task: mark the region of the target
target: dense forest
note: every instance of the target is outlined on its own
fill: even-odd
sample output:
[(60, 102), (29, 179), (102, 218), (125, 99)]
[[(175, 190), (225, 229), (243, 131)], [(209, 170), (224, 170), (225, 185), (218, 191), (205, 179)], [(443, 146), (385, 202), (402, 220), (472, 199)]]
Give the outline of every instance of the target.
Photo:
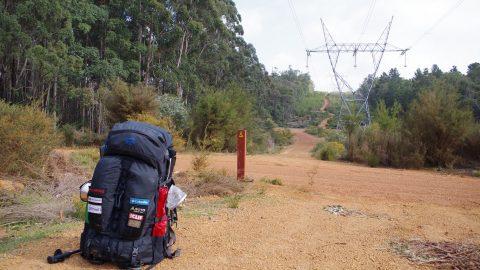
[[(392, 108), (397, 101), (401, 107), (402, 111), (406, 111), (411, 102), (424, 90), (431, 87), (436, 83), (440, 81), (449, 86), (457, 93), (462, 106), (471, 110), (477, 120), (480, 119), (480, 63), (473, 63), (468, 66), (466, 75), (462, 74), (454, 65), (449, 72), (443, 72), (437, 65), (433, 65), (430, 70), (426, 68), (422, 70), (417, 69), (412, 79), (406, 79), (401, 77), (397, 69), (391, 69), (388, 73), (384, 73), (378, 78), (375, 81), (369, 97), (369, 104), (371, 108), (375, 108), (382, 99), (388, 108)], [(371, 78), (367, 77), (360, 87), (359, 91), (366, 91), (367, 83), (371, 83)]]
[[(178, 147), (193, 147), (214, 151), (231, 151), (235, 149), (235, 132), (244, 127), (249, 130), (248, 145), (249, 153), (275, 151), (291, 141), (291, 134), (286, 130), (279, 129), (300, 114), (296, 106), (313, 96), (313, 84), (308, 75), (292, 69), (269, 74), (257, 57), (254, 46), (244, 41), (240, 15), (232, 0), (177, 1), (163, 0), (136, 0), (130, 1), (104, 0), (0, 0), (0, 139), (5, 150), (2, 160), (11, 162), (2, 171), (18, 172), (23, 163), (36, 164), (51, 149), (60, 145), (99, 145), (113, 123), (128, 120), (146, 121), (166, 128), (173, 133)], [(29, 140), (35, 136), (40, 146)]]
[(192, 108), (205, 93), (235, 89), (252, 98), (254, 112), (263, 119), (271, 117), (275, 122), (284, 123), (293, 116), (293, 104), (297, 99), (313, 89), (309, 76), (292, 70), (277, 74), (269, 75), (256, 56), (255, 48), (244, 41), (240, 16), (232, 0), (191, 1), (145, 0), (124, 1), (114, 0), (19, 0), (2, 0), (0, 6), (0, 95), (8, 103), (29, 104), (35, 102), (43, 109), (56, 117), (59, 125), (68, 123), (100, 133), (104, 132), (108, 126), (104, 100), (111, 90), (117, 79), (131, 85), (141, 85), (151, 88), (157, 95), (172, 94), (180, 98), (187, 108)]

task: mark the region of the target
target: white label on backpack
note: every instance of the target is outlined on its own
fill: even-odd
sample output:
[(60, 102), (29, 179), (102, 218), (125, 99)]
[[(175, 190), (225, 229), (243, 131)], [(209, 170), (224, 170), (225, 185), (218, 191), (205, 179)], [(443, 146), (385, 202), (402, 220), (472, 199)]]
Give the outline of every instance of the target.
[(88, 198), (88, 202), (99, 204), (102, 204), (102, 198), (97, 197), (93, 197), (89, 196)]
[(103, 206), (99, 205), (88, 204), (88, 212), (90, 213), (97, 214), (101, 214), (102, 212), (102, 207)]

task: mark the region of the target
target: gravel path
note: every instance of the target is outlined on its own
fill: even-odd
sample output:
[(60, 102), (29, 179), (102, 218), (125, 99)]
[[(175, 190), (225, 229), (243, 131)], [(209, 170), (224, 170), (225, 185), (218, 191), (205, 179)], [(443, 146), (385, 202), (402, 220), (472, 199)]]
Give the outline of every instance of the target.
[[(347, 163), (318, 161), (311, 158), (308, 152), (318, 139), (295, 128), (296, 142), (280, 154), (247, 156), (247, 175), (257, 179), (264, 176), (281, 178), (284, 186), (274, 186), (255, 182), (250, 189), (250, 194), (241, 200), (239, 208), (231, 209), (224, 207), (205, 209), (200, 216), (181, 211), (178, 230), (178, 245), (183, 251), (179, 258), (162, 262), (156, 269), (403, 269), (418, 268), (390, 250), (389, 243), (396, 240), (416, 238), (434, 241), (451, 241), (480, 243), (480, 179), (441, 174), (429, 171), (401, 170), (366, 167)], [(45, 263), (45, 257), (58, 247), (63, 249), (74, 248), (77, 244), (81, 226), (77, 230), (52, 238), (25, 245), (19, 250), (0, 259), (0, 269), (27, 269), (50, 268)], [(211, 166), (235, 172), (235, 154), (213, 154), (210, 158)], [(95, 268), (77, 256), (61, 264), (55, 265), (53, 269)], [(324, 210), (327, 205), (339, 205), (362, 214), (349, 216), (334, 215)], [(191, 154), (181, 153), (177, 165), (178, 170), (190, 169)], [(207, 208), (210, 202), (221, 200), (217, 198), (204, 198), (199, 201)], [(186, 210), (194, 202), (187, 201)]]

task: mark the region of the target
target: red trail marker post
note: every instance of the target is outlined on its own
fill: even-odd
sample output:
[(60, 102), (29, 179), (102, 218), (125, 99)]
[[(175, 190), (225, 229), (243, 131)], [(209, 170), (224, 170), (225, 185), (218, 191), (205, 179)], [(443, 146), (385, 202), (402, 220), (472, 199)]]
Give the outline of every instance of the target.
[(237, 180), (244, 180), (245, 178), (246, 153), (246, 138), (247, 134), (245, 129), (243, 129), (237, 131)]

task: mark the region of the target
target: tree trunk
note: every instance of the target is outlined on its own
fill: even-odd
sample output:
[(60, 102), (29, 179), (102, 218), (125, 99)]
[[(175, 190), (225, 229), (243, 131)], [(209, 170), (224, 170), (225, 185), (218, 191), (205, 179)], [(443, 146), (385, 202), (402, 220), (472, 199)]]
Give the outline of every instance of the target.
[(153, 51), (152, 46), (153, 40), (152, 35), (153, 34), (149, 33), (148, 38), (147, 56), (146, 63), (146, 68), (145, 72), (144, 81), (145, 85), (148, 85), (149, 82), (150, 68), (153, 56)]
[(182, 37), (181, 43), (180, 45), (179, 54), (177, 62), (177, 68), (179, 68), (181, 63), (182, 56), (184, 49), (184, 44), (186, 35), (186, 31), (184, 31)]
[(58, 75), (55, 75), (54, 79), (53, 92), (53, 108), (54, 126), (56, 129), (57, 117), (57, 97), (58, 79)]
[[(140, 21), (138, 21), (139, 27), (138, 32), (137, 43), (138, 41), (138, 46), (141, 46), (142, 42), (143, 31), (143, 27)], [(139, 52), (138, 58), (139, 66), (139, 70), (138, 70), (140, 81), (142, 78), (142, 56), (141, 52)], [(142, 2), (140, 0), (139, 5), (139, 9), (141, 15), (143, 11), (143, 9)]]
[(183, 96), (183, 88), (181, 84), (182, 83), (177, 82), (176, 84), (176, 88), (177, 96), (180, 98), (184, 97)]

